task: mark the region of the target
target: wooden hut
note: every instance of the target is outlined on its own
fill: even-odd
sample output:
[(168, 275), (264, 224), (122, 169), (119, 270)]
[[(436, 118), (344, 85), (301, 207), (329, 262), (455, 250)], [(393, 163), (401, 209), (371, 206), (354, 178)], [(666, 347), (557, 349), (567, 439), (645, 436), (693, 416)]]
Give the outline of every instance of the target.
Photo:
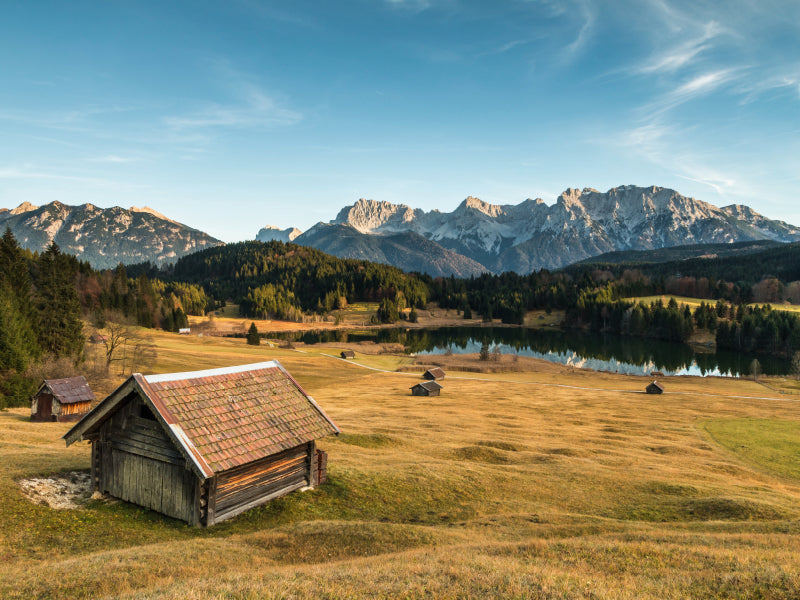
[(423, 375), (424, 378), (428, 380), (440, 380), (445, 378), (445, 373), (443, 369), (438, 367), (434, 367), (426, 371)]
[(651, 382), (646, 388), (646, 393), (651, 394), (661, 394), (665, 391), (663, 385), (656, 381)]
[(295, 490), (318, 485), (321, 461), (314, 441), (327, 435), (340, 433), (336, 425), (280, 364), (274, 361), (202, 371), (145, 376), (134, 374), (63, 436), (68, 445), (81, 440), (91, 441), (91, 473), (96, 490), (194, 524), (207, 527)]
[(82, 375), (77, 377), (45, 380), (31, 399), (31, 421), (40, 422), (48, 422), (53, 421), (62, 422), (77, 421), (88, 412), (95, 397), (86, 380)]
[(442, 386), (434, 381), (424, 381), (426, 382), (419, 383), (411, 387), (412, 396), (439, 396)]
[(340, 353), (341, 358), (344, 359), (354, 359), (355, 355), (354, 351), (350, 350), (345, 350)]

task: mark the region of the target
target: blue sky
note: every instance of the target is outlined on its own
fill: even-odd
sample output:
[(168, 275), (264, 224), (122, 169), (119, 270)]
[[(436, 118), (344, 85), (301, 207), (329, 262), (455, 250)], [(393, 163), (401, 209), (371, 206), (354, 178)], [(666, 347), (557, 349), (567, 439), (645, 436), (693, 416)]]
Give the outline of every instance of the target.
[(240, 0), (51, 2), (5, 0), (0, 8), (0, 204), (11, 209), (21, 202), (145, 206), (227, 241), (250, 239), (266, 224), (306, 229), (361, 197), (451, 211), (469, 194), (499, 204), (516, 204), (531, 196), (552, 203), (566, 187), (608, 188), (627, 184), (664, 186), (718, 205), (743, 202), (769, 217), (800, 224), (800, 6), (796, 0), (552, 0), (474, 1), (445, 0), (279, 1)]

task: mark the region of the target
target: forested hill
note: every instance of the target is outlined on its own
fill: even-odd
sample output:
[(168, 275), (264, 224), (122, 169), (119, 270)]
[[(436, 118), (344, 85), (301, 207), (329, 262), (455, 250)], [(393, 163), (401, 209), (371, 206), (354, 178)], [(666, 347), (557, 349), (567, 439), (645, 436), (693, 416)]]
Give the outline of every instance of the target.
[(649, 250), (634, 250), (614, 251), (580, 261), (570, 266), (579, 266), (630, 263), (660, 263), (698, 258), (723, 258), (733, 256), (740, 257), (773, 248), (784, 246), (784, 243), (767, 240), (757, 240), (734, 243), (702, 244), (681, 245)]
[[(405, 273), (398, 268), (362, 260), (336, 258), (316, 249), (278, 241), (266, 242), (249, 241), (204, 250), (181, 258), (174, 266), (147, 273), (163, 279), (202, 284), (207, 294), (218, 300), (234, 299), (239, 302), (244, 313), (249, 316), (270, 315), (280, 318), (296, 318), (298, 311), (327, 312), (347, 302), (362, 301), (378, 301), (388, 298), (403, 306), (422, 306), (428, 301), (428, 286), (421, 276)], [(134, 273), (140, 267), (129, 269)]]
[(643, 275), (653, 278), (663, 278), (675, 276), (714, 279), (718, 281), (740, 282), (753, 285), (770, 276), (786, 283), (800, 280), (800, 243), (792, 243), (751, 253), (739, 253), (722, 257), (711, 257), (695, 258), (657, 263), (645, 262), (637, 262), (574, 264), (561, 271), (578, 278), (584, 274), (599, 270), (607, 270), (616, 277), (621, 277), (625, 270), (639, 270)]

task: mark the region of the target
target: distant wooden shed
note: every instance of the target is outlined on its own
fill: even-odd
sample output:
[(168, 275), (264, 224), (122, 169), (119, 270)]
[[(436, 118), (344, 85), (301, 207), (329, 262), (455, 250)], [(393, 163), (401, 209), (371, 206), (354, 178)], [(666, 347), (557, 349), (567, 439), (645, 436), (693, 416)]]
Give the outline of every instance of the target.
[(336, 425), (277, 361), (202, 371), (145, 376), (134, 374), (63, 436), (68, 446), (83, 439), (91, 442), (91, 472), (95, 489), (198, 526), (209, 526), (298, 489), (315, 486), (324, 477), (325, 454), (316, 449), (316, 440), (339, 431)]
[(31, 400), (31, 421), (40, 422), (49, 422), (53, 421), (62, 422), (77, 421), (89, 411), (95, 396), (83, 375), (78, 377), (44, 380)]
[(423, 377), (428, 380), (440, 380), (445, 378), (445, 374), (444, 369), (437, 367), (427, 370), (423, 375)]
[(441, 385), (434, 381), (424, 381), (426, 382), (419, 383), (411, 387), (412, 396), (438, 396), (442, 387)]
[(350, 350), (345, 350), (340, 353), (341, 358), (344, 359), (354, 359), (355, 355), (354, 351)]
[(656, 381), (651, 382), (646, 388), (646, 393), (651, 394), (661, 394), (665, 391), (663, 385)]

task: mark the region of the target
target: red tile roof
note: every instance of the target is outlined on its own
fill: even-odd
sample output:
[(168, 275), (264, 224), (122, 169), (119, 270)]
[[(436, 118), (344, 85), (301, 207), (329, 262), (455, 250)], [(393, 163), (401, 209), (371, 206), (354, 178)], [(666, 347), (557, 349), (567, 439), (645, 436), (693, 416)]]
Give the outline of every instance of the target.
[(45, 380), (39, 390), (40, 391), (45, 387), (49, 388), (55, 398), (62, 404), (70, 404), (82, 402), (90, 402), (95, 400), (95, 396), (84, 377), (80, 376), (77, 377)]
[(280, 364), (274, 361), (244, 366), (185, 373), (136, 377), (146, 395), (190, 452), (208, 465), (213, 472), (224, 471), (339, 431), (337, 427)]

